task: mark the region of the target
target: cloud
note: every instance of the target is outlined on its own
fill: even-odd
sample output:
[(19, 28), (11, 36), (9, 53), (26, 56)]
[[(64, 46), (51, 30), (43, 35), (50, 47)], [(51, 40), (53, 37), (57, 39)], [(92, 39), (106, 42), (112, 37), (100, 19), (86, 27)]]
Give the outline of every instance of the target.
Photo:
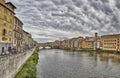
[(53, 41), (57, 39), (63, 40), (64, 39), (68, 39), (73, 37), (82, 36), (87, 36), (85, 35), (91, 36), (95, 33), (93, 32), (97, 32), (101, 35), (106, 34), (120, 33), (119, 28), (120, 30), (120, 0), (24, 0), (20, 1), (16, 0), (6, 0), (11, 2), (14, 3), (17, 8), (16, 10), (16, 14), (24, 23), (24, 29), (32, 34), (34, 39), (38, 41), (39, 42)]

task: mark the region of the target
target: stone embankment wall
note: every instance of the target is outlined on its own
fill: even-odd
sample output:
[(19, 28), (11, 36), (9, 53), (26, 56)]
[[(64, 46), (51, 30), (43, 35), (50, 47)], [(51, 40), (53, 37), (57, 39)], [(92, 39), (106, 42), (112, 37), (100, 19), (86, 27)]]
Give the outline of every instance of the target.
[(30, 50), (29, 51), (17, 54), (5, 56), (0, 56), (0, 78), (14, 78), (14, 77), (16, 74), (26, 61), (33, 53), (34, 49)]

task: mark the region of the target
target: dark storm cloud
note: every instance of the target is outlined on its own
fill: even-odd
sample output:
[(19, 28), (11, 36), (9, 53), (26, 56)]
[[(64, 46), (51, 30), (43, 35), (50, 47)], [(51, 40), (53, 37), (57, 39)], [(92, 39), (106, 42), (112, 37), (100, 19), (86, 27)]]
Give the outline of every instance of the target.
[(13, 2), (16, 6), (17, 8), (16, 13), (19, 18), (24, 22), (24, 29), (32, 34), (35, 40), (43, 42), (44, 41), (52, 41), (58, 39), (62, 40), (78, 36), (80, 36), (93, 35), (96, 31), (101, 34), (99, 35), (105, 34), (120, 33), (119, 31), (120, 27), (120, 0), (21, 0), (23, 1), (17, 0), (7, 0)]

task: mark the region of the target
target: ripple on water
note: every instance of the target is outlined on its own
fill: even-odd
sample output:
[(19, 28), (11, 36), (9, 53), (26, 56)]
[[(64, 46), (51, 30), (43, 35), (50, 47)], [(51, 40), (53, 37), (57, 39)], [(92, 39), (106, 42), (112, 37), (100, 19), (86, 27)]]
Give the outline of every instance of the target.
[[(103, 54), (96, 54), (92, 53), (94, 54), (87, 52), (68, 52), (61, 50), (51, 49), (53, 50), (41, 50), (39, 54), (39, 62), (37, 68), (38, 72), (37, 70), (38, 75), (42, 76), (37, 78), (120, 78), (120, 63), (115, 60), (115, 58), (110, 58), (107, 56)], [(113, 55), (111, 56), (113, 57)]]

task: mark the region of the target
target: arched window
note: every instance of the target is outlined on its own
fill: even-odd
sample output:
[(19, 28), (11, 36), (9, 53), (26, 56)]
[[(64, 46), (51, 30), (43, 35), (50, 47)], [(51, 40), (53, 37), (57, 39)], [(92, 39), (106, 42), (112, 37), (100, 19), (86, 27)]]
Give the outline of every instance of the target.
[(8, 51), (10, 52), (11, 51), (11, 47), (8, 47)]
[(2, 53), (4, 53), (4, 47), (2, 47)]
[(4, 28), (2, 32), (4, 36), (7, 34), (7, 30), (5, 29)]

